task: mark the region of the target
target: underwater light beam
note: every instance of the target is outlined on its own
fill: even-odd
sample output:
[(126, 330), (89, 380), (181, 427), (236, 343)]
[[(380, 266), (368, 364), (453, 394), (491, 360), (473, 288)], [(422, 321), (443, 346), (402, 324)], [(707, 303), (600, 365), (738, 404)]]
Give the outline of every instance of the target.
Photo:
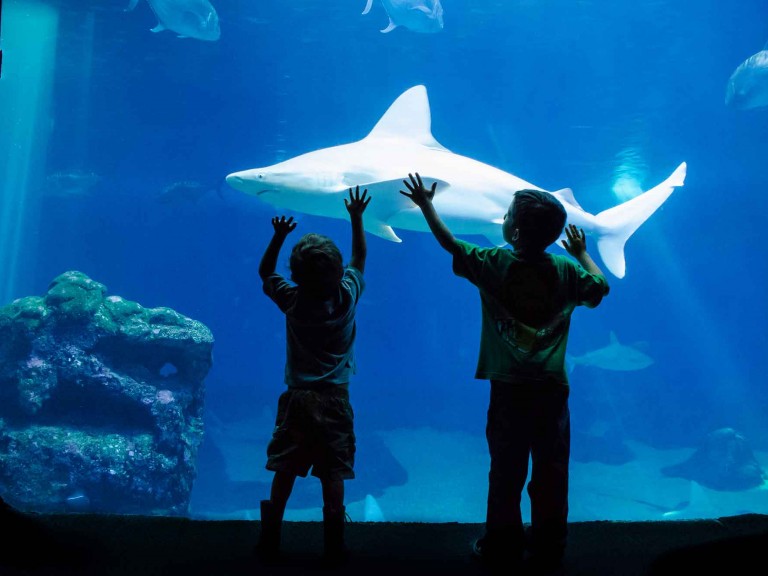
[(20, 269), (28, 265), (35, 252), (33, 248), (33, 228), (25, 223), (30, 201), (28, 193), (33, 187), (30, 178), (31, 169), (40, 172), (37, 167), (44, 163), (44, 156), (49, 134), (51, 88), (58, 30), (58, 11), (52, 6), (34, 0), (20, 1), (4, 5), (6, 25), (10, 20), (13, 26), (6, 26), (3, 40), (6, 52), (13, 55), (0, 87), (0, 149), (7, 152), (0, 155), (0, 256), (2, 274), (0, 284), (0, 304), (12, 300), (16, 291)]

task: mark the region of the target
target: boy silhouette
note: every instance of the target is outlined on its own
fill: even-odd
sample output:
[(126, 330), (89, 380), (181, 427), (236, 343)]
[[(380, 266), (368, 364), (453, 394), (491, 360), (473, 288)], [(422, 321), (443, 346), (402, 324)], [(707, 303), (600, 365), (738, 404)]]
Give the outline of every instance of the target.
[(506, 560), (513, 567), (523, 563), (526, 545), (520, 505), (531, 457), (532, 471), (528, 491), (531, 502), (530, 554), (525, 563), (534, 572), (554, 572), (561, 568), (567, 539), (568, 475), (570, 444), (569, 384), (564, 364), (571, 314), (576, 306), (596, 307), (609, 290), (606, 278), (587, 252), (584, 231), (569, 224), (563, 246), (579, 264), (564, 256), (549, 254), (545, 250), (562, 235), (567, 215), (561, 203), (549, 193), (536, 190), (517, 190), (502, 223), (503, 237), (513, 248), (483, 248), (455, 238), (432, 205), (437, 183), (426, 189), (418, 173), (403, 181), (409, 192), (399, 191), (418, 205), (440, 246), (453, 255), (453, 273), (470, 281), (479, 289), (482, 306), (482, 324), (479, 357), (475, 378), (490, 380), (490, 400), (487, 417), (486, 434), (490, 456), (490, 466), (485, 534), (472, 544), (472, 554), (495, 565)]
[(272, 218), (274, 234), (260, 262), (259, 271), (265, 294), (272, 299), (286, 316), (287, 357), (285, 367), (285, 383), (289, 388), (279, 396), (275, 427), (267, 451), (267, 469), (274, 471), (270, 499), (261, 501), (261, 532), (256, 551), (263, 560), (272, 561), (279, 556), (283, 515), (297, 476), (305, 477), (309, 471), (321, 481), (323, 504), (324, 560), (334, 565), (345, 559), (344, 532), (345, 513), (344, 498), (344, 480), (354, 478), (355, 435), (348, 389), (351, 376), (355, 373), (354, 344), (356, 333), (355, 311), (358, 300), (364, 288), (363, 274), (367, 252), (362, 215), (371, 199), (357, 187), (344, 200), (352, 225), (352, 254), (348, 267), (343, 266), (341, 252), (329, 237), (312, 233), (304, 235), (292, 249), (289, 263), (293, 285), (275, 271), (277, 258), (285, 239), (296, 227), (297, 223), (284, 216)]

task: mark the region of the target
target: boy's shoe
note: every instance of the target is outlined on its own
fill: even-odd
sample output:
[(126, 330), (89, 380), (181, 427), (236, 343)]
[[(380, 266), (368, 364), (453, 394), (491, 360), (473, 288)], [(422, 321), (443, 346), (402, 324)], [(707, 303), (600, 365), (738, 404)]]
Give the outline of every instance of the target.
[(527, 557), (524, 562), (525, 574), (533, 576), (561, 576), (566, 573), (564, 568), (562, 555), (556, 555), (534, 554)]
[(259, 540), (254, 547), (254, 553), (258, 559), (265, 563), (275, 563), (280, 557), (282, 518), (271, 501), (267, 500), (260, 501), (261, 523), (261, 531), (259, 536)]
[(505, 547), (500, 540), (491, 541), (487, 535), (473, 541), (471, 548), (472, 556), (484, 563), (495, 565), (500, 562), (507, 565), (518, 565), (522, 563), (522, 554), (514, 552), (513, 547), (507, 543)]
[(345, 523), (348, 517), (346, 513), (346, 509), (343, 505), (340, 509), (331, 509), (327, 507), (323, 508), (324, 553), (322, 562), (325, 567), (331, 568), (340, 566), (346, 563), (349, 557), (349, 553), (344, 540)]

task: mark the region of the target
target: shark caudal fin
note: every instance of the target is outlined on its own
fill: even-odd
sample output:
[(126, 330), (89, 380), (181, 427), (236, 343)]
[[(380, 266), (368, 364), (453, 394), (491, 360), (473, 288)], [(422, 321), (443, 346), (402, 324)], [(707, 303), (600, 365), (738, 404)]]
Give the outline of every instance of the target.
[(597, 248), (601, 258), (608, 270), (618, 278), (623, 278), (625, 274), (625, 266), (624, 245), (629, 238), (667, 199), (676, 188), (684, 184), (687, 166), (684, 161), (665, 181), (653, 188), (619, 205), (601, 212), (595, 216), (597, 228), (599, 235), (597, 242)]

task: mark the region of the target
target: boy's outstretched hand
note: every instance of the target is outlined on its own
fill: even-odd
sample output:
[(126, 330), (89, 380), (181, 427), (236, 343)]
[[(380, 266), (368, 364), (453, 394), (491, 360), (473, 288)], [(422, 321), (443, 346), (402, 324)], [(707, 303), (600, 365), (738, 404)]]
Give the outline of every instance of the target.
[(361, 217), (372, 197), (367, 196), (367, 189), (365, 189), (361, 195), (359, 190), (359, 186), (356, 186), (354, 196), (351, 188), (349, 188), (349, 199), (344, 199), (345, 206), (351, 217)]
[(569, 254), (578, 259), (584, 254), (586, 253), (586, 240), (584, 230), (577, 228), (574, 224), (570, 224), (565, 227), (565, 233), (568, 239), (562, 241), (562, 245)]
[(422, 207), (431, 202), (435, 194), (437, 182), (434, 182), (428, 191), (424, 186), (421, 178), (417, 171), (414, 175), (409, 173), (410, 184), (407, 180), (403, 180), (404, 185), (407, 187), (410, 193), (400, 190), (400, 193), (413, 201), (417, 206)]
[(274, 235), (284, 238), (297, 227), (297, 222), (294, 222), (293, 217), (285, 218), (285, 215), (280, 217), (272, 217), (272, 223), (274, 230)]

